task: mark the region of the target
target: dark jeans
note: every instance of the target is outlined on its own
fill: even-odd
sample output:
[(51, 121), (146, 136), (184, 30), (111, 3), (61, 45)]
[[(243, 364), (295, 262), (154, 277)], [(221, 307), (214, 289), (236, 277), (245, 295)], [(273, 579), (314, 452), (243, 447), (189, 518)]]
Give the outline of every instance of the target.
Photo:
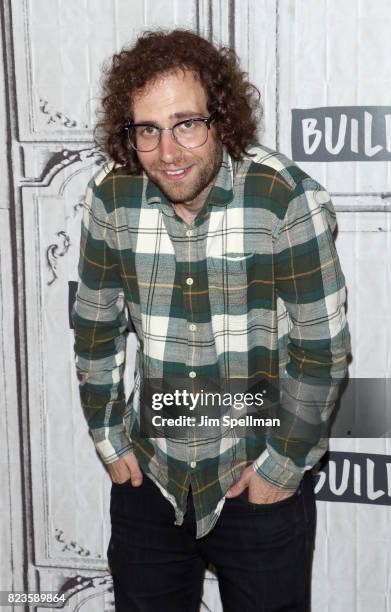
[(204, 571), (209, 563), (213, 564), (217, 574), (224, 612), (308, 612), (310, 608), (311, 567), (315, 533), (316, 513), (312, 474), (308, 471), (294, 495), (282, 501), (270, 504), (253, 504), (248, 501), (247, 490), (237, 498), (227, 499), (216, 525), (206, 537), (196, 540), (194, 509), (190, 492), (184, 523), (181, 527), (174, 525), (174, 509), (151, 480), (146, 475), (140, 488), (133, 488), (129, 482), (120, 485), (112, 484), (110, 512), (112, 524), (112, 534), (108, 550), (108, 558), (113, 577), (116, 612), (198, 612), (201, 602)]

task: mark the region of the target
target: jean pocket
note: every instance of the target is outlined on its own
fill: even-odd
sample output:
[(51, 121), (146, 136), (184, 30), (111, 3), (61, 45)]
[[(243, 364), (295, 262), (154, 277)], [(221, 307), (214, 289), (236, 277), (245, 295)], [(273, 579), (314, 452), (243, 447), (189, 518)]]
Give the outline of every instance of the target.
[(130, 478), (125, 481), (121, 483), (116, 483), (112, 481), (112, 486), (118, 488), (120, 488), (125, 487), (131, 483), (131, 479)]
[(286, 498), (274, 502), (268, 503), (258, 503), (249, 501), (248, 492), (249, 494), (248, 487), (239, 497), (241, 502), (246, 505), (251, 510), (257, 512), (270, 512), (280, 508), (284, 508), (285, 506), (289, 506), (294, 503), (300, 498), (301, 494), (301, 487), (299, 486), (297, 490), (293, 494)]

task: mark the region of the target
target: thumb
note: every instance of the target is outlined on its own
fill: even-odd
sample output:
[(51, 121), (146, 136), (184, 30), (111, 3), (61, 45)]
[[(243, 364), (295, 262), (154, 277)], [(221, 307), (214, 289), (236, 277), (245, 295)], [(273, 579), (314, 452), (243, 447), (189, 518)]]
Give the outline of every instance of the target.
[(143, 475), (138, 463), (138, 462), (135, 456), (131, 457), (129, 457), (127, 463), (130, 473), (131, 482), (132, 486), (136, 486), (136, 487), (141, 485), (143, 481)]
[(239, 495), (248, 487), (250, 479), (253, 473), (254, 473), (251, 465), (250, 468), (246, 468), (242, 474), (240, 478), (226, 493), (226, 497), (231, 498), (235, 497)]

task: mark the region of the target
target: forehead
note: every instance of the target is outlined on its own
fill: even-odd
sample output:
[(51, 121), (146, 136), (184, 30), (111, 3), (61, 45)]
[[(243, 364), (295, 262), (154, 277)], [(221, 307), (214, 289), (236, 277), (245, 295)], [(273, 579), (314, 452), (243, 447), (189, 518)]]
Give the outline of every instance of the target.
[(179, 113), (190, 110), (198, 113), (207, 114), (207, 99), (205, 91), (200, 81), (194, 73), (189, 70), (178, 70), (178, 71), (162, 75), (152, 82), (148, 84), (134, 96), (132, 107), (135, 122), (139, 122), (145, 120), (160, 119), (164, 120)]

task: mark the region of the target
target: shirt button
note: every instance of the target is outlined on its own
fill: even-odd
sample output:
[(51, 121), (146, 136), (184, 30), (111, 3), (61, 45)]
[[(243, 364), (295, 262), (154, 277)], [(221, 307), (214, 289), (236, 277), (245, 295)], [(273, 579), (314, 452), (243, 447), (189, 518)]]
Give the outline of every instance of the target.
[(190, 371), (189, 373), (189, 377), (191, 378), (195, 378), (196, 376), (196, 372), (194, 371)]
[(191, 331), (195, 331), (197, 330), (197, 326), (194, 324), (190, 324), (189, 326), (189, 330)]
[(191, 286), (192, 285), (194, 281), (193, 282), (193, 278), (190, 278), (190, 277), (186, 279), (186, 284)]
[(192, 235), (192, 230), (187, 230), (186, 232), (186, 236), (189, 237), (193, 236)]
[(192, 461), (190, 464), (190, 467), (194, 469), (195, 468), (197, 464), (196, 461)]

